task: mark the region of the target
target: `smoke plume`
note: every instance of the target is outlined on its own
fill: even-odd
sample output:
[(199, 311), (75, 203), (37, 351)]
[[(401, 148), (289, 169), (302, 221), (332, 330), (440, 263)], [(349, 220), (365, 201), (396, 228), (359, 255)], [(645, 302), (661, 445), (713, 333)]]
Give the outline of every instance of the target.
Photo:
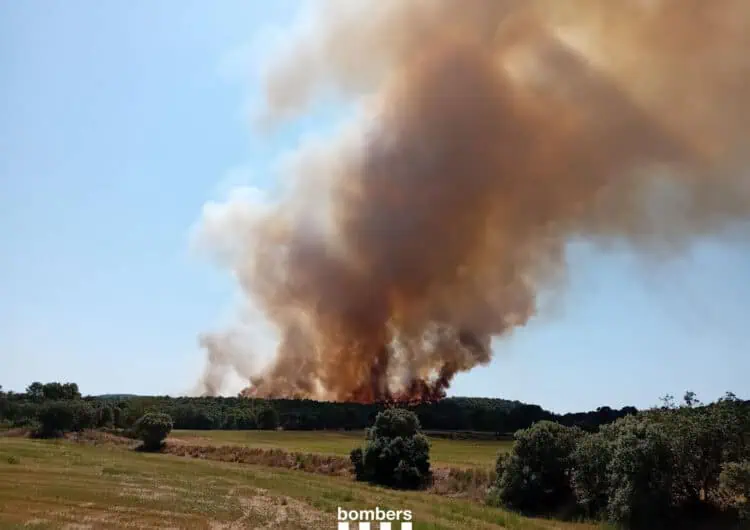
[[(525, 324), (535, 313), (538, 290), (556, 285), (564, 274), (564, 245), (572, 238), (625, 242), (641, 253), (677, 252), (699, 236), (715, 234), (750, 217), (749, 141), (750, 135), (750, 3), (745, 0), (646, 0), (623, 2), (592, 0), (380, 0), (373, 2), (326, 2), (312, 26), (275, 61), (265, 77), (267, 120), (287, 119), (306, 110), (317, 97), (331, 93), (360, 100), (362, 112), (339, 141), (302, 151), (280, 198), (247, 215), (238, 215), (232, 202), (213, 213), (222, 220), (209, 232), (248, 298), (279, 333), (274, 359), (251, 377), (248, 395), (363, 401), (440, 398), (456, 373), (491, 361), (490, 340)], [(220, 333), (204, 337), (211, 364), (257, 356), (247, 343), (241, 351)], [(217, 392), (221, 382), (213, 381), (206, 391)]]

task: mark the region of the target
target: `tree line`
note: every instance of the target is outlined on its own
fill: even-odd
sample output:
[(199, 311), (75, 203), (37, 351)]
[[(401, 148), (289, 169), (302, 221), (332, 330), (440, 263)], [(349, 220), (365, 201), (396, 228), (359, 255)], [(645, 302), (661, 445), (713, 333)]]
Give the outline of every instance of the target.
[[(622, 528), (636, 529), (677, 528), (747, 528), (750, 521), (750, 404), (729, 393), (714, 403), (704, 405), (689, 391), (679, 407), (669, 395), (662, 406), (618, 419), (593, 433), (545, 419), (514, 433), (514, 444), (510, 453), (497, 456), (495, 482), (487, 494), (487, 503), (527, 514), (567, 518), (606, 521)], [(373, 427), (367, 430), (364, 446), (353, 449), (350, 458), (356, 479), (395, 488), (414, 489), (425, 487), (432, 478), (429, 456), (430, 446), (416, 415), (408, 410), (390, 409), (377, 415)]]
[[(34, 382), (22, 393), (4, 392), (0, 389), (0, 422), (10, 426), (24, 426), (37, 421), (50, 402), (75, 402), (76, 426), (131, 428), (140, 417), (149, 412), (167, 414), (173, 419), (175, 429), (206, 430), (224, 429), (228, 430), (267, 429), (281, 428), (287, 430), (361, 430), (372, 424), (378, 413), (394, 406), (388, 403), (368, 404), (324, 402), (311, 400), (289, 399), (267, 400), (238, 397), (98, 396), (82, 396), (76, 383), (46, 383)], [(638, 411), (634, 406), (617, 409), (602, 407), (592, 411), (559, 415), (535, 405), (495, 398), (473, 398), (453, 397), (434, 402), (401, 407), (416, 413), (422, 428), (432, 431), (474, 431), (496, 435), (509, 434), (543, 420), (555, 421), (567, 426), (575, 426), (585, 431), (594, 432), (601, 426)]]
[(604, 520), (629, 528), (687, 528), (695, 522), (702, 528), (738, 528), (736, 519), (750, 519), (750, 402), (741, 400), (731, 393), (708, 405), (700, 403), (693, 392), (687, 392), (679, 406), (671, 396), (664, 397), (662, 405), (618, 420), (592, 433), (545, 420), (514, 434), (515, 441), (512, 452), (497, 459), (497, 480), (489, 496), (490, 502), (523, 512), (538, 514), (584, 514), (587, 518)]

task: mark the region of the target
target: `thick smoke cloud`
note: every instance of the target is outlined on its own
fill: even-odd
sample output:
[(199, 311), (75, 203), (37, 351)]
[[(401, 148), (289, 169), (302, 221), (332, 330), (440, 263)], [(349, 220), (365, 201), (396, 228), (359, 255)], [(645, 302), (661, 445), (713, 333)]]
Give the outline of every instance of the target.
[[(340, 142), (301, 152), (280, 199), (253, 215), (236, 215), (236, 202), (216, 207), (223, 222), (205, 233), (219, 248), (246, 295), (277, 329), (279, 341), (273, 360), (255, 373), (246, 394), (265, 396), (299, 396), (338, 400), (430, 399), (442, 396), (456, 373), (491, 361), (490, 340), (526, 323), (535, 313), (538, 290), (556, 286), (564, 274), (564, 245), (573, 237), (605, 242), (621, 241), (644, 253), (679, 251), (700, 235), (715, 234), (750, 217), (750, 183), (747, 172), (750, 113), (750, 4), (745, 0), (646, 0), (625, 2), (530, 0), (385, 0), (362, 2), (325, 2), (314, 25), (280, 56), (266, 76), (266, 119), (285, 119), (303, 111), (319, 96), (334, 89), (341, 96), (362, 98), (362, 113)], [(247, 343), (240, 349), (221, 333), (204, 337), (211, 366), (258, 355)], [(216, 393), (221, 385), (214, 376), (205, 390)]]

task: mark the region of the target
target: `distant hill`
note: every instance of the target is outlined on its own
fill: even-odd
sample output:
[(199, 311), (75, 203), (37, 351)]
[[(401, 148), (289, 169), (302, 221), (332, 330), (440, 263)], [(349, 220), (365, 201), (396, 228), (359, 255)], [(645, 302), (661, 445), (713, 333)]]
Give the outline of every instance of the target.
[(98, 399), (111, 399), (115, 400), (136, 398), (141, 396), (134, 394), (101, 394), (103, 395), (93, 396)]

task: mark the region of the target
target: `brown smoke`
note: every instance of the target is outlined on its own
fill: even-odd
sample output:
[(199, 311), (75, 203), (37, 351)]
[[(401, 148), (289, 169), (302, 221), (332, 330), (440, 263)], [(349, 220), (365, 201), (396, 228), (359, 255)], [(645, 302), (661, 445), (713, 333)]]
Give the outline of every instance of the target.
[[(535, 314), (538, 289), (553, 285), (563, 275), (565, 243), (575, 236), (603, 242), (623, 240), (641, 252), (677, 251), (696, 237), (716, 233), (750, 217), (750, 184), (747, 171), (750, 107), (750, 3), (745, 0), (634, 0), (622, 3), (593, 0), (382, 0), (367, 2), (327, 2), (316, 27), (274, 65), (267, 77), (267, 118), (278, 118), (301, 112), (318, 95), (333, 88), (345, 96), (367, 96), (361, 121), (339, 144), (300, 155), (295, 177), (280, 200), (248, 224), (234, 227), (237, 246), (230, 264), (248, 298), (258, 305), (280, 333), (274, 360), (252, 380), (246, 394), (362, 401), (440, 398), (456, 373), (491, 361), (490, 340), (526, 323)], [(214, 351), (232, 344), (213, 338), (213, 358), (234, 358)]]

